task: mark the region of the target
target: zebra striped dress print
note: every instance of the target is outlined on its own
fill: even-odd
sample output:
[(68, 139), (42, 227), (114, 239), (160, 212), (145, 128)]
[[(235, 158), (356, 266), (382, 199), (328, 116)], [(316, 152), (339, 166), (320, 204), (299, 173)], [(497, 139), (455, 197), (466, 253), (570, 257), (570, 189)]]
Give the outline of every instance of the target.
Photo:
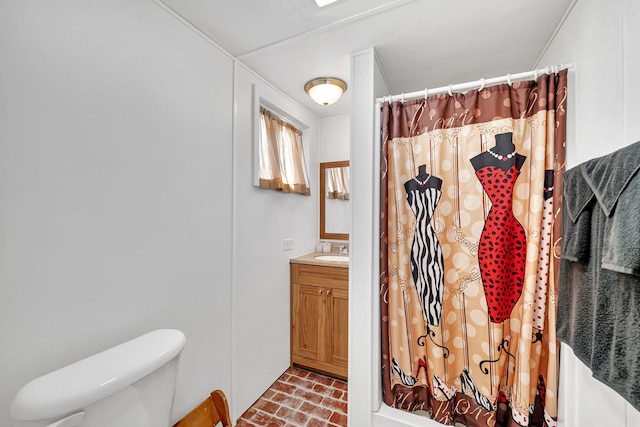
[(414, 237), (411, 248), (411, 267), (413, 280), (417, 291), (425, 322), (433, 326), (438, 326), (441, 318), (444, 287), (443, 253), (436, 234), (430, 222), (441, 196), (442, 180), (434, 176), (425, 174), (421, 174), (405, 183), (406, 196), (408, 203), (416, 218), (416, 225)]

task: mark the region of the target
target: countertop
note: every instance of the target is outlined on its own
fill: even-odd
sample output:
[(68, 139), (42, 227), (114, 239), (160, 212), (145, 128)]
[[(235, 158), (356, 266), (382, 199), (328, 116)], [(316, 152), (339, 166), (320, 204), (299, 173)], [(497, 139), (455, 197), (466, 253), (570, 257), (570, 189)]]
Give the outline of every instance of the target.
[(304, 255), (300, 256), (290, 259), (290, 263), (307, 264), (312, 265), (331, 266), (347, 268), (349, 267), (349, 262), (319, 260), (315, 258), (316, 256), (331, 255), (341, 255), (336, 253), (322, 253), (314, 252)]

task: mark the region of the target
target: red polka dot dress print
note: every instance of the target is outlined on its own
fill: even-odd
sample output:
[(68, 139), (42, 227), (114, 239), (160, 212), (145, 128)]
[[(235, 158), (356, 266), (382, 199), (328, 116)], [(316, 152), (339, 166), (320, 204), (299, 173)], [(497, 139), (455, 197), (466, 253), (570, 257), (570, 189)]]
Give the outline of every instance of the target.
[(551, 244), (553, 221), (553, 186), (549, 187), (545, 184), (544, 195), (544, 201), (541, 234), (538, 263), (533, 319), (533, 327), (541, 331), (544, 329), (548, 287)]
[(512, 199), (514, 184), (520, 173), (515, 164), (505, 171), (498, 167), (490, 165), (477, 170), (476, 174), (489, 198), (493, 204), (486, 219), (479, 243), (478, 257), (480, 270), (490, 318), (493, 323), (500, 323), (510, 317), (512, 311), (522, 292), (523, 288), (526, 258), (526, 234), (523, 227), (514, 216), (512, 208), (513, 204)]

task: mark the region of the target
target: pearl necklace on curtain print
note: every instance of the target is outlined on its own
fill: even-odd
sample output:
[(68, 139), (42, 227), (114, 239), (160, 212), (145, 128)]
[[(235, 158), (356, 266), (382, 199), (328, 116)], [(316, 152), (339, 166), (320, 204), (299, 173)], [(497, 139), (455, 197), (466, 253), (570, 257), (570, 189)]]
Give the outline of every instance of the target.
[(487, 152), (492, 156), (499, 160), (508, 161), (506, 160), (510, 159), (515, 156), (516, 152), (516, 150), (506, 155), (498, 154), (494, 152), (490, 149), (488, 149)]

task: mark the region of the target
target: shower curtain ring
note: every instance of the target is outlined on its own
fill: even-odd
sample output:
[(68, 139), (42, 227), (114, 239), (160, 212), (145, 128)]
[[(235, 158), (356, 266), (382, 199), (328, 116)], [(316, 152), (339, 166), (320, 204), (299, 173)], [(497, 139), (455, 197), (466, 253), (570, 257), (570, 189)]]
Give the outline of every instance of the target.
[(536, 80), (537, 82), (538, 76), (538, 69), (535, 69), (534, 72), (534, 80)]
[(511, 86), (512, 86), (512, 82), (511, 80), (510, 73), (508, 73), (506, 77), (508, 85)]
[(426, 102), (428, 95), (428, 88), (425, 88), (425, 102)]
[(404, 93), (401, 93), (401, 101), (403, 105), (405, 102)]
[(483, 78), (480, 79), (481, 84), (479, 88), (478, 87), (478, 92), (480, 92), (484, 89), (485, 85), (485, 79)]
[(448, 87), (448, 92), (450, 96), (453, 96), (452, 89), (452, 85), (451, 83)]

